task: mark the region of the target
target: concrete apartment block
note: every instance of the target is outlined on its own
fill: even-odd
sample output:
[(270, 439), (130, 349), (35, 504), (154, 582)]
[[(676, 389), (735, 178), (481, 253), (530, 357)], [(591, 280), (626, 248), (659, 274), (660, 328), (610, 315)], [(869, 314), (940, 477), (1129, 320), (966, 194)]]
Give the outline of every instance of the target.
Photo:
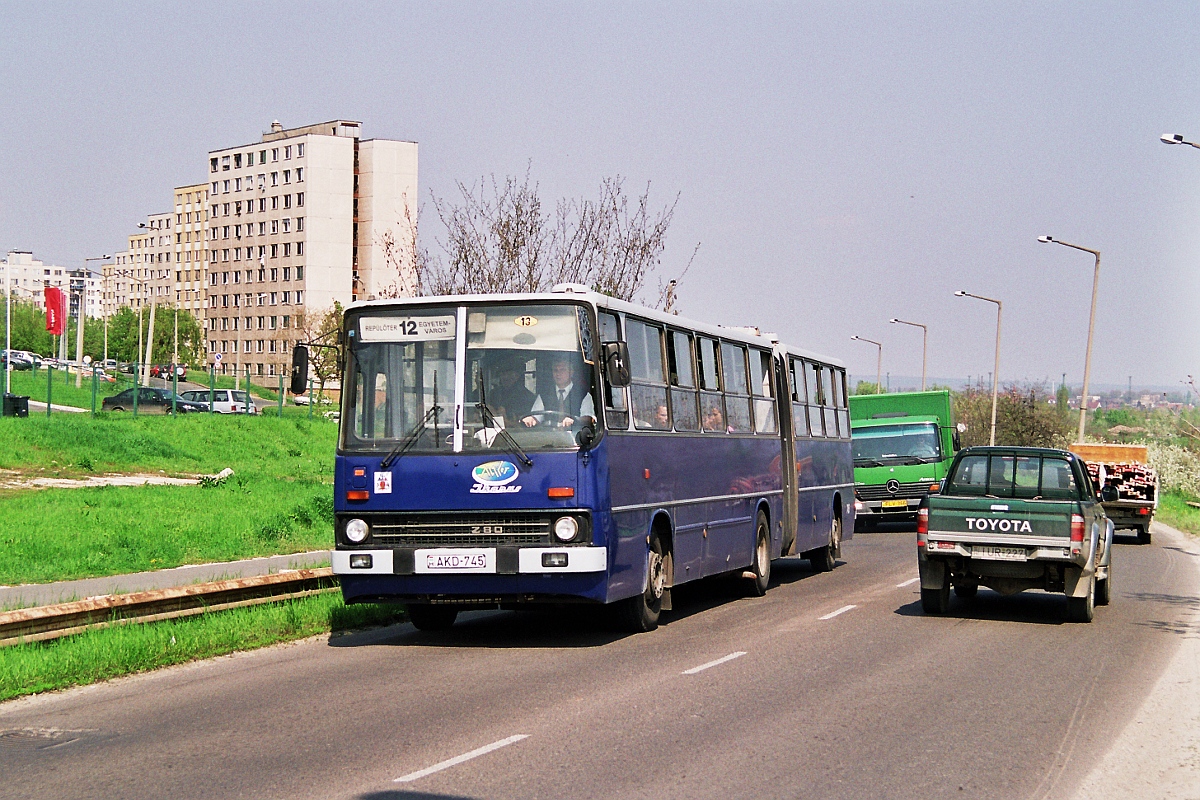
[(357, 236), (358, 248), (358, 280), (368, 295), (393, 296), (410, 294), (415, 287), (415, 279), (409, 263), (401, 269), (387, 263), (383, 241), (390, 234), (396, 242), (395, 252), (402, 256), (411, 255), (411, 242), (415, 233), (417, 200), (417, 143), (387, 140), (366, 140), (359, 143)]

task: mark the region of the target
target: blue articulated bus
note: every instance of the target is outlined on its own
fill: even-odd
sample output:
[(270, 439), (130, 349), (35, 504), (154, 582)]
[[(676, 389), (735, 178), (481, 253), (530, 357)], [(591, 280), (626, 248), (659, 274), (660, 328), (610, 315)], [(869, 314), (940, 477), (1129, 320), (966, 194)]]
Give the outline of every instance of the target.
[[(331, 559), (347, 603), (394, 602), (407, 604), (413, 624), (425, 631), (450, 627), (460, 610), (571, 602), (618, 604), (630, 629), (651, 631), (670, 604), (673, 586), (719, 573), (741, 576), (753, 595), (767, 591), (772, 560), (789, 554), (807, 557), (818, 570), (831, 570), (854, 526), (853, 475), (845, 371), (840, 362), (782, 345), (751, 330), (702, 324), (567, 285), (543, 294), (438, 297), (359, 303), (347, 307), (342, 338), (344, 373), (335, 483), (336, 546)], [(307, 349), (298, 346), (293, 378), (302, 384), (307, 368)]]

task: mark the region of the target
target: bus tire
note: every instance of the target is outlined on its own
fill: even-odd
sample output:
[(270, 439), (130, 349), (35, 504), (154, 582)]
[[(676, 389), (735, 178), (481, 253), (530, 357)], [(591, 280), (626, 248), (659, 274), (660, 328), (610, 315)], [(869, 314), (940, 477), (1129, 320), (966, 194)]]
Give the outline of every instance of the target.
[(636, 633), (648, 632), (657, 629), (659, 622), (665, 589), (665, 571), (664, 550), (657, 532), (652, 532), (649, 537), (646, 587), (644, 592), (624, 601), (623, 611), (624, 625), (629, 631)]
[(836, 559), (841, 549), (841, 518), (835, 515), (832, 519), (829, 543), (825, 546), (812, 551), (807, 554), (811, 565), (816, 572), (830, 572), (836, 567)]
[(749, 571), (750, 577), (747, 583), (748, 593), (752, 596), (759, 597), (764, 596), (769, 586), (771, 567), (769, 525), (765, 512), (759, 511), (757, 517), (755, 529), (755, 545), (751, 567)]
[(410, 622), (420, 631), (444, 631), (450, 629), (456, 620), (458, 610), (451, 606), (438, 606), (422, 604), (408, 606), (407, 610)]

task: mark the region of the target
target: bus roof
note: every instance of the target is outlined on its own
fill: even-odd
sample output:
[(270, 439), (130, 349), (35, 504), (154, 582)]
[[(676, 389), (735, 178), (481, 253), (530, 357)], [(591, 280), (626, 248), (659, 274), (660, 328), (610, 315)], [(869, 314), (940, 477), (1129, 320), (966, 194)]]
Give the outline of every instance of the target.
[(715, 337), (757, 345), (770, 349), (776, 347), (788, 353), (843, 368), (844, 362), (800, 348), (779, 343), (777, 337), (755, 333), (747, 327), (728, 327), (697, 321), (580, 288), (559, 289), (541, 293), (477, 294), (384, 299), (353, 302), (346, 307), (346, 311), (443, 303), (471, 303), (498, 302), (513, 303), (569, 299), (581, 300), (599, 308), (628, 313), (667, 325), (686, 328)]

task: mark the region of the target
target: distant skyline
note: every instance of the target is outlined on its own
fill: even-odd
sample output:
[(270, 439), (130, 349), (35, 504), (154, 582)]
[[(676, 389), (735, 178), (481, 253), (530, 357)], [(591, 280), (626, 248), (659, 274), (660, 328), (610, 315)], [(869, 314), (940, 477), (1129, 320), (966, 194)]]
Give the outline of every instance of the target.
[(419, 141), (423, 240), (436, 251), (440, 233), (429, 197), (454, 197), (454, 182), (529, 172), (549, 207), (562, 197), (595, 196), (602, 178), (621, 174), (631, 195), (649, 184), (652, 207), (680, 197), (659, 276), (675, 277), (701, 244), (678, 295), (685, 316), (728, 325), (756, 325), (800, 346), (839, 358), (856, 374), (875, 374), (875, 348), (849, 339), (854, 334), (884, 342), (884, 371), (920, 375), (921, 332), (886, 322), (896, 316), (930, 325), (929, 374), (971, 376), (992, 370), (995, 308), (952, 295), (957, 288), (1004, 300), (1000, 381), (1082, 379), (1092, 272), (1090, 255), (1036, 241), (1042, 233), (1103, 251), (1092, 380), (1096, 384), (1173, 386), (1200, 369), (1200, 149), (1160, 144), (1163, 132), (1200, 140), (1200, 88), (1195, 80), (1200, 7), (1193, 3), (896, 3), (491, 5), (210, 3), (200, 9), (167, 4), (7, 3), (0, 32), (0, 250), (23, 250), (67, 268), (120, 248), (146, 214), (168, 210), (173, 187), (204, 179), (207, 151), (256, 140), (275, 118), (288, 127), (334, 118), (361, 120), (365, 136)]

